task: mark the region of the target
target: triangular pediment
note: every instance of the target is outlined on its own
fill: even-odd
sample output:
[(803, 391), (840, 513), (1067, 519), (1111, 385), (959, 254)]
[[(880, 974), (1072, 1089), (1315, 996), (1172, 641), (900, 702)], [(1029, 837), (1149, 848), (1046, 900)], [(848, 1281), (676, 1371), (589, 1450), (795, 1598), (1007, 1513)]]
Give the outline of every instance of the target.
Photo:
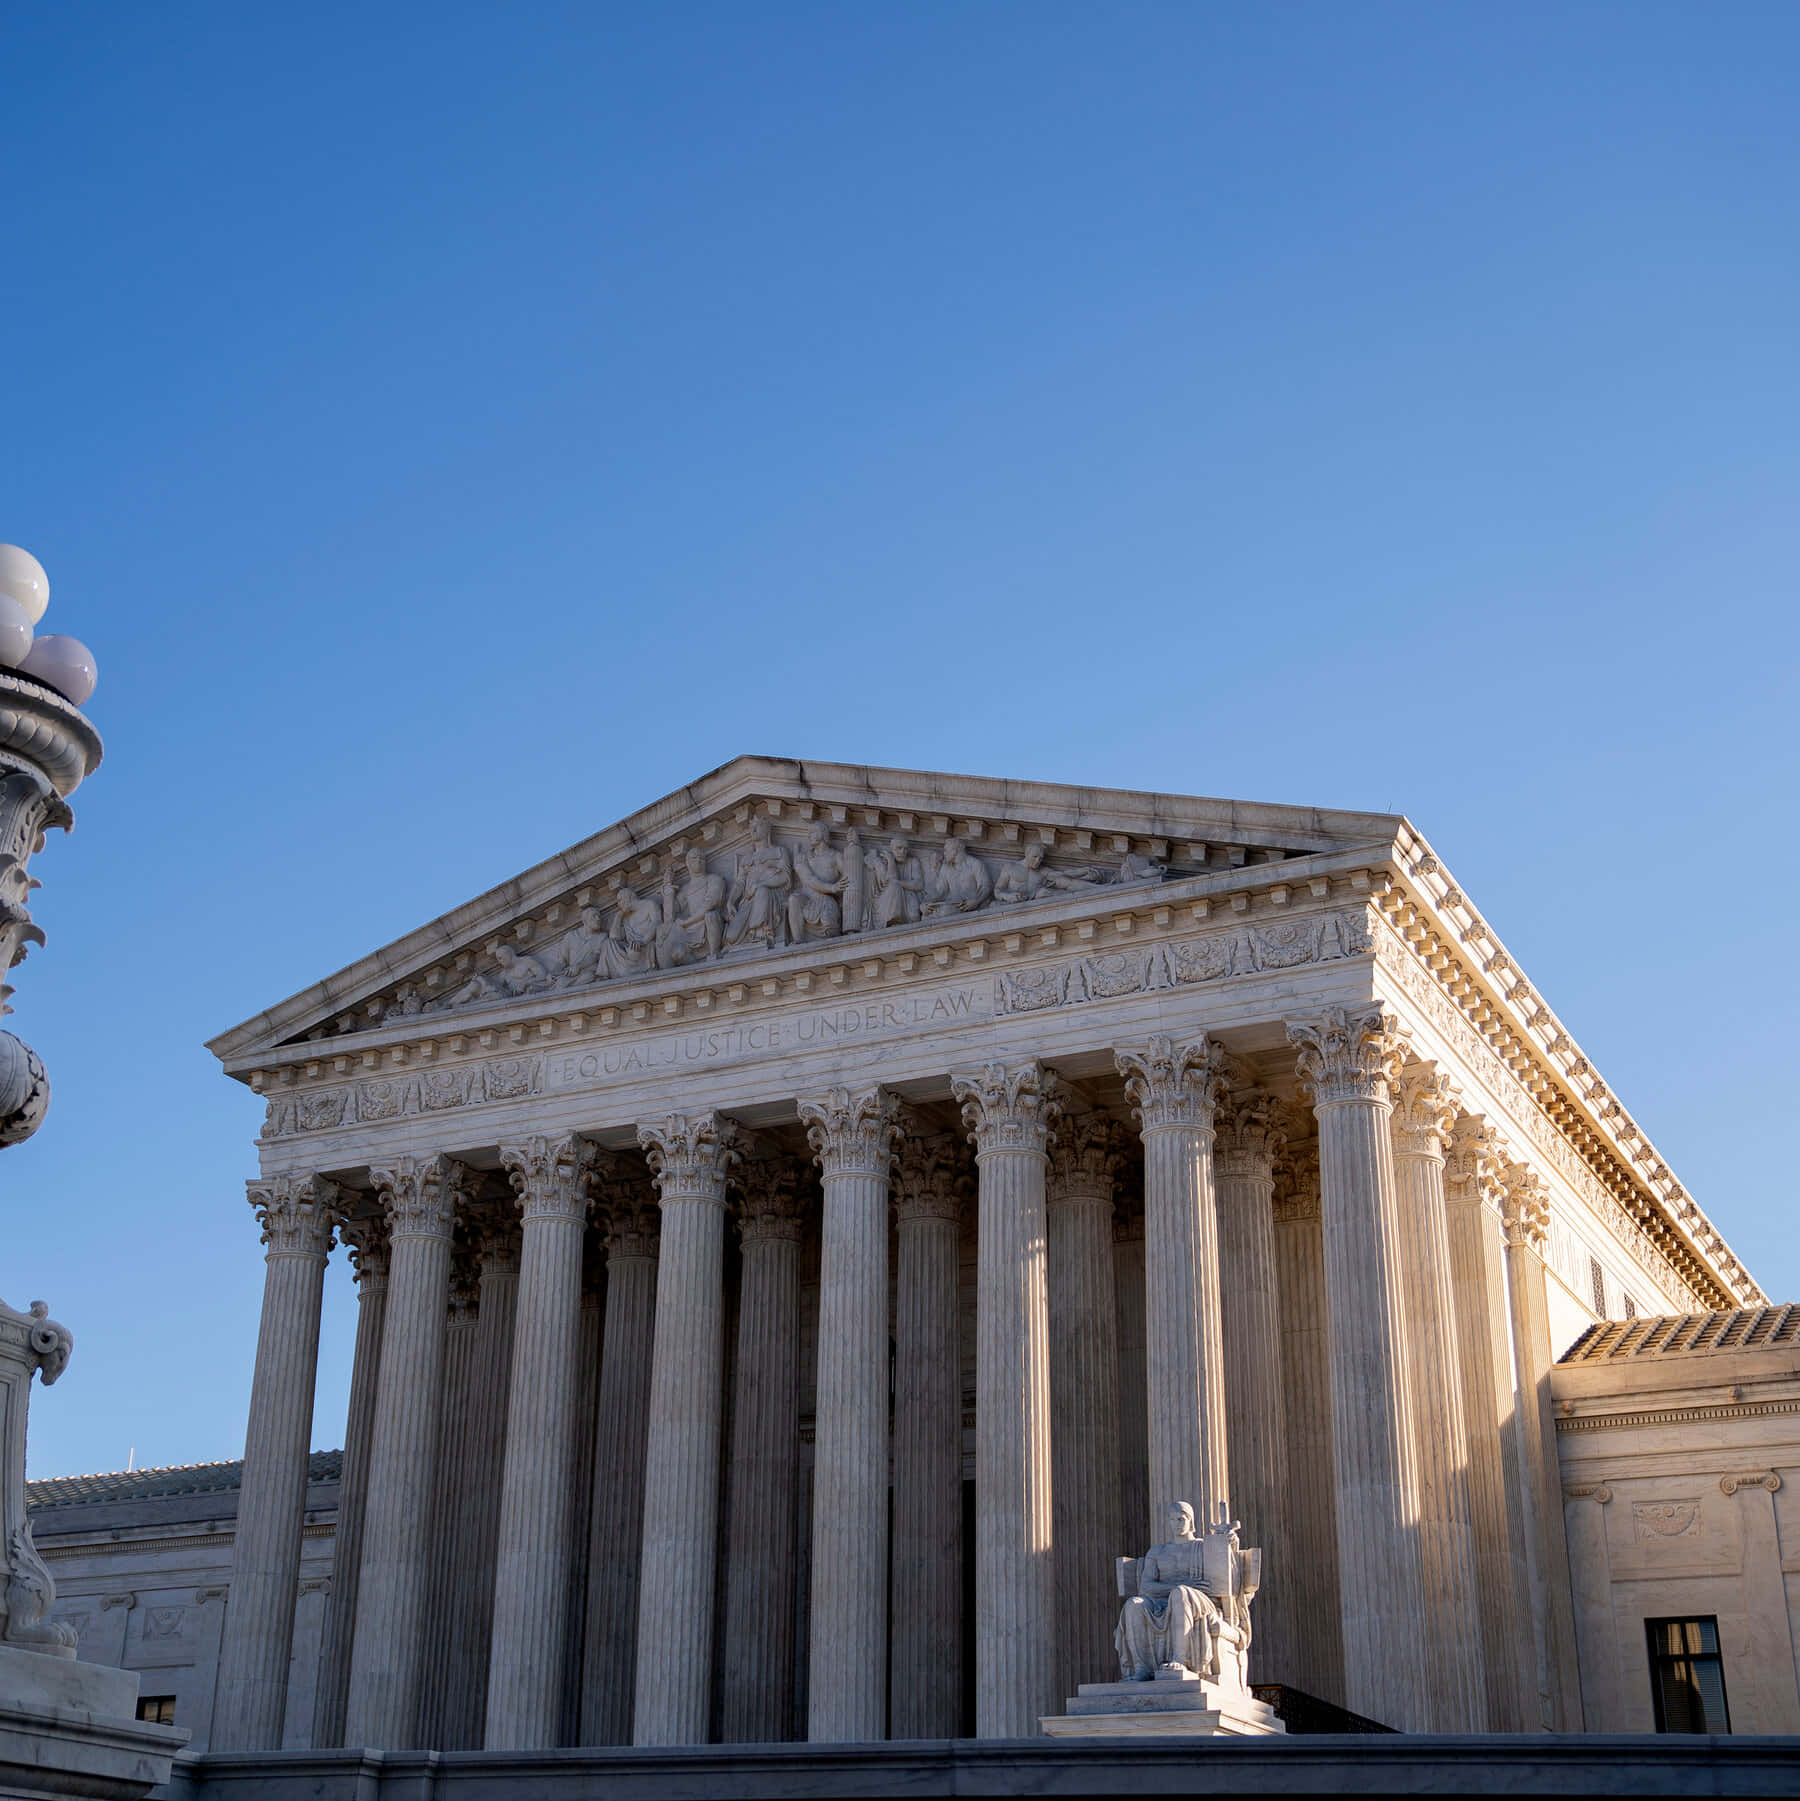
[(475, 1022), (534, 998), (605, 992), (662, 972), (715, 966), (721, 974), (800, 947), (849, 948), (930, 920), (949, 925), (1018, 916), (1092, 894), (1097, 903), (1205, 873), (1388, 844), (1404, 822), (1393, 816), (743, 756), (212, 1040), (209, 1047), (236, 1073), (261, 1051), (346, 1037), (415, 1018), (428, 1030), (465, 1015)]

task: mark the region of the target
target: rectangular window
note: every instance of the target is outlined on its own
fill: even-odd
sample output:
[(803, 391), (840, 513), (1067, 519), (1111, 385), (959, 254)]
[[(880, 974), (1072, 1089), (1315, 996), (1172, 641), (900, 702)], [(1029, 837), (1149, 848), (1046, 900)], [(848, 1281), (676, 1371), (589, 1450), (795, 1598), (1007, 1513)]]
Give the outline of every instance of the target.
[(1623, 1298), (1623, 1317), (1627, 1320), (1634, 1320), (1637, 1316), (1637, 1308), (1634, 1298), (1627, 1293)]
[(1605, 1295), (1605, 1280), (1603, 1268), (1597, 1259), (1589, 1258), (1589, 1270), (1592, 1300), (1595, 1313), (1601, 1318), (1605, 1318), (1607, 1314)]
[(175, 1725), (176, 1696), (141, 1696), (138, 1701), (136, 1715), (137, 1721), (169, 1726)]
[(1730, 1728), (1715, 1615), (1694, 1619), (1654, 1619), (1646, 1621), (1656, 1731), (1674, 1733), (1729, 1734)]

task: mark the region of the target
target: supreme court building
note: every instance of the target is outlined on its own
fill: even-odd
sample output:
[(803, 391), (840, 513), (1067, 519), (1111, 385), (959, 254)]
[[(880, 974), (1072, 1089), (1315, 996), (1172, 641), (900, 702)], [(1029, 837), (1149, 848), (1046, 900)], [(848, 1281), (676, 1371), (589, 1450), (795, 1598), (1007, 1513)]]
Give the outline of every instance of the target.
[[(213, 1040), (223, 1068), (267, 1101), (250, 1196), (268, 1260), (210, 1742), (216, 1753), (293, 1744), (449, 1749), (1032, 1736), (1082, 1683), (1117, 1679), (1115, 1558), (1145, 1551), (1166, 1501), (1228, 1509), (1263, 1556), (1250, 1673), (1407, 1732), (1560, 1732), (1647, 1725), (1632, 1558), (1700, 1556), (1689, 1526), (1766, 1498), (1775, 1534), (1783, 1485), (1772, 1460), (1685, 1514), (1684, 1439), (1645, 1463), (1627, 1428), (1651, 1364), (1706, 1387), (1666, 1333), (1647, 1363), (1621, 1338), (1555, 1389), (1557, 1358), (1623, 1323), (1759, 1311), (1766, 1298), (1416, 830), (1400, 817), (743, 757)], [(333, 1244), (346, 1246), (361, 1288), (330, 1578), (305, 1682), (292, 1679), (322, 1283)], [(1679, 1531), (1593, 1498), (1633, 1479)], [(1572, 1498), (1559, 1433), (1590, 1459)]]

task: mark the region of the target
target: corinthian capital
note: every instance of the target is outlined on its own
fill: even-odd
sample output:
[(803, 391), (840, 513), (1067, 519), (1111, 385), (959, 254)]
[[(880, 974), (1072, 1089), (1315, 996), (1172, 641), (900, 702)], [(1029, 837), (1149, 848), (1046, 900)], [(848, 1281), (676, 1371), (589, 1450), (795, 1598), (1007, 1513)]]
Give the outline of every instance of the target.
[(1454, 1122), (1446, 1161), (1445, 1182), (1447, 1200), (1470, 1204), (1488, 1203), (1501, 1211), (1504, 1188), (1503, 1176), (1508, 1157), (1499, 1134), (1482, 1116), (1463, 1114)]
[(1093, 1200), (1111, 1203), (1123, 1163), (1119, 1127), (1110, 1117), (1097, 1111), (1078, 1115), (1065, 1113), (1051, 1140), (1048, 1198), (1052, 1205)]
[(670, 1114), (660, 1121), (639, 1125), (638, 1138), (657, 1182), (660, 1200), (664, 1205), (677, 1201), (706, 1201), (723, 1207), (727, 1177), (740, 1157), (736, 1124), (713, 1112), (696, 1115)]
[(998, 1063), (990, 1063), (975, 1072), (951, 1075), (952, 1095), (961, 1106), (963, 1121), (981, 1156), (994, 1151), (1028, 1151), (1045, 1154), (1049, 1130), (1062, 1110), (1041, 1067), (1033, 1061), (1009, 1069)]
[(365, 1296), (387, 1289), (389, 1267), (389, 1233), (385, 1215), (376, 1213), (339, 1221), (338, 1240), (346, 1245), (360, 1295)]
[(959, 1145), (953, 1132), (909, 1132), (902, 1140), (896, 1164), (892, 1190), (897, 1219), (902, 1223), (919, 1219), (960, 1220), (966, 1179)]
[(850, 1174), (888, 1178), (895, 1144), (901, 1133), (899, 1100), (880, 1086), (857, 1092), (841, 1086), (797, 1101), (797, 1110), (815, 1158), (826, 1177)]
[(450, 1237), (453, 1232), (458, 1201), (472, 1185), (467, 1167), (442, 1154), (426, 1157), (400, 1157), (387, 1168), (372, 1168), (370, 1173), (393, 1238), (405, 1236)]
[(1236, 1089), (1223, 1097), (1217, 1109), (1216, 1161), (1221, 1173), (1265, 1177), (1271, 1172), (1274, 1159), (1285, 1144), (1286, 1134), (1275, 1098), (1257, 1089)]
[(747, 1245), (764, 1240), (800, 1241), (803, 1235), (804, 1207), (799, 1170), (788, 1157), (775, 1157), (763, 1161), (740, 1163), (732, 1181), (738, 1195), (737, 1222), (741, 1240)]
[(587, 1174), (596, 1149), (589, 1141), (573, 1135), (557, 1139), (537, 1135), (513, 1144), (501, 1145), (498, 1155), (516, 1195), (521, 1221), (554, 1220), (585, 1222), (588, 1202)]
[(1542, 1179), (1524, 1162), (1513, 1162), (1505, 1166), (1502, 1175), (1503, 1189), (1502, 1222), (1507, 1244), (1514, 1248), (1528, 1248), (1542, 1254), (1547, 1241), (1550, 1208), (1548, 1194)]
[(1203, 1035), (1180, 1043), (1167, 1036), (1152, 1036), (1142, 1046), (1115, 1048), (1117, 1072), (1125, 1079), (1125, 1093), (1144, 1132), (1173, 1127), (1195, 1127), (1209, 1132), (1213, 1127), (1216, 1102), (1225, 1085), (1226, 1053)]
[(1391, 1013), (1379, 1004), (1351, 1009), (1331, 1006), (1314, 1017), (1286, 1022), (1287, 1039), (1300, 1052), (1297, 1061), (1300, 1078), (1312, 1089), (1316, 1106), (1350, 1100), (1387, 1100), (1407, 1048)]
[(268, 1257), (286, 1256), (325, 1259), (329, 1253), (338, 1216), (338, 1191), (336, 1185), (320, 1176), (300, 1176), (289, 1173), (250, 1181), (247, 1185), (248, 1201), (255, 1212)]
[(1441, 1157), (1455, 1125), (1460, 1089), (1428, 1061), (1412, 1061), (1404, 1066), (1392, 1091), (1393, 1111), (1391, 1125), (1396, 1147), (1405, 1154)]

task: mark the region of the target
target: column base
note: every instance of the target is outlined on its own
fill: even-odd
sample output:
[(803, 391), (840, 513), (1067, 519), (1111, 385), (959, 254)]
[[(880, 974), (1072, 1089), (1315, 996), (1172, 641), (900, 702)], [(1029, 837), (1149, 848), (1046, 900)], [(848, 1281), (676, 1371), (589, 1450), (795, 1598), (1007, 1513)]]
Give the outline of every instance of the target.
[(103, 1798), (107, 1801), (134, 1801), (170, 1778), (173, 1758), (191, 1736), (186, 1730), (144, 1723), (133, 1718), (139, 1687), (139, 1674), (0, 1645), (0, 1794), (26, 1801), (68, 1801), (69, 1797)]
[(1067, 1714), (1040, 1719), (1045, 1734), (1060, 1738), (1195, 1736), (1261, 1736), (1285, 1734), (1286, 1729), (1272, 1708), (1241, 1687), (1198, 1677), (1159, 1677), (1151, 1680), (1081, 1685), (1077, 1695), (1067, 1701)]

